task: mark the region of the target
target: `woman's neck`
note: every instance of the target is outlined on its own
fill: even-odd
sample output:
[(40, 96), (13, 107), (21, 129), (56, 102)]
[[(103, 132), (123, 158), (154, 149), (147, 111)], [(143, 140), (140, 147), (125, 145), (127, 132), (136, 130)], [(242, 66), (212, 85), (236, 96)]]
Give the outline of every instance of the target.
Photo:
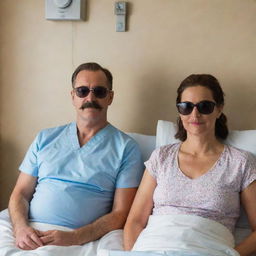
[(182, 144), (180, 150), (184, 152), (188, 153), (192, 155), (198, 156), (208, 154), (214, 154), (219, 153), (223, 151), (224, 145), (215, 137), (205, 139), (207, 138), (205, 138), (194, 136), (189, 136)]

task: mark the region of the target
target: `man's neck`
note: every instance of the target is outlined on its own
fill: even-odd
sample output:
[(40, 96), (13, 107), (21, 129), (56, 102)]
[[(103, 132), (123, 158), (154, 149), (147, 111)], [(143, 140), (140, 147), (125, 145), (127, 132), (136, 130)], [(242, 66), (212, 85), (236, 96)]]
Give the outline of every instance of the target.
[(109, 123), (106, 121), (98, 123), (78, 122), (77, 120), (77, 133), (79, 142), (81, 147), (85, 144), (97, 133), (102, 129), (108, 125)]

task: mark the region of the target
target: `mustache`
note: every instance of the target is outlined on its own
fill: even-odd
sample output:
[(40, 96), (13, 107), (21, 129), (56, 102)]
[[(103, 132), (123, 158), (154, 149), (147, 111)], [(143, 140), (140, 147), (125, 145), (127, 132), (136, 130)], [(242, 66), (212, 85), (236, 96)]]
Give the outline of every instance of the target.
[(97, 102), (93, 101), (91, 102), (86, 102), (81, 105), (80, 109), (85, 110), (83, 109), (89, 108), (93, 108), (97, 109), (102, 110), (102, 108)]

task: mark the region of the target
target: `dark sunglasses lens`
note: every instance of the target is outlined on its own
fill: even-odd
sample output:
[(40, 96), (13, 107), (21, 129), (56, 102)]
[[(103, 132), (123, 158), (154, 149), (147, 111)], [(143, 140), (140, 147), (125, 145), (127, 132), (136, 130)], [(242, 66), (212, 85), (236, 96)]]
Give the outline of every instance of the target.
[(75, 89), (75, 91), (77, 96), (81, 98), (82, 98), (86, 97), (89, 93), (90, 92), (89, 88), (85, 86), (82, 86)]
[(98, 86), (94, 88), (94, 93), (95, 97), (100, 98), (105, 98), (107, 94), (108, 91), (107, 88), (100, 86)]
[(183, 115), (189, 115), (193, 110), (194, 105), (192, 103), (188, 102), (180, 102), (182, 103), (178, 103), (177, 106), (178, 112)]
[(199, 102), (197, 105), (197, 108), (200, 113), (203, 114), (211, 114), (213, 112), (215, 105), (215, 103), (210, 101), (201, 101), (203, 102)]

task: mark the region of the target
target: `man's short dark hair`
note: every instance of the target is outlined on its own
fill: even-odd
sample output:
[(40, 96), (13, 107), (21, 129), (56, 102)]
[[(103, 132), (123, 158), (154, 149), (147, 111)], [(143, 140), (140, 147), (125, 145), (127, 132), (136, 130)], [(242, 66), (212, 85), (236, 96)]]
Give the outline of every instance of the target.
[(75, 85), (75, 81), (77, 76), (79, 72), (84, 70), (93, 71), (101, 71), (106, 75), (107, 81), (108, 86), (111, 91), (112, 89), (113, 78), (111, 72), (105, 68), (104, 68), (98, 64), (93, 62), (88, 62), (90, 63), (84, 63), (78, 66), (72, 75), (72, 76), (71, 80), (73, 89)]

